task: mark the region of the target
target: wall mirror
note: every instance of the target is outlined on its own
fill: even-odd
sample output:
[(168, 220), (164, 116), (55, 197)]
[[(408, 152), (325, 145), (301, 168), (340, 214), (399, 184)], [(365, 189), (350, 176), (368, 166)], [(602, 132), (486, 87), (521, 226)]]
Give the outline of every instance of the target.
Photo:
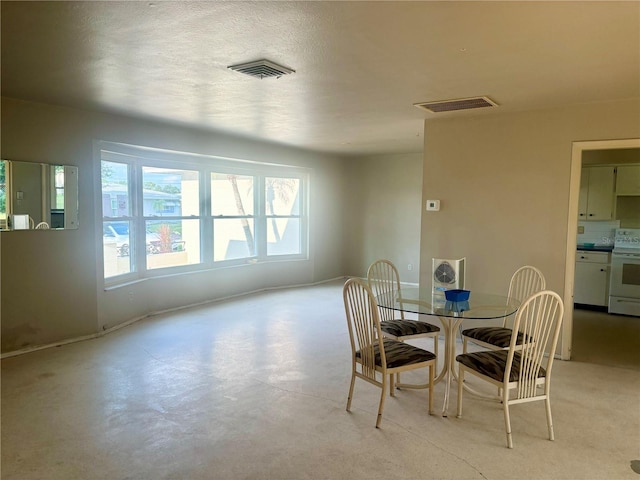
[(78, 229), (78, 167), (65, 165), (60, 165), (4, 160), (0, 160), (0, 230), (49, 229)]

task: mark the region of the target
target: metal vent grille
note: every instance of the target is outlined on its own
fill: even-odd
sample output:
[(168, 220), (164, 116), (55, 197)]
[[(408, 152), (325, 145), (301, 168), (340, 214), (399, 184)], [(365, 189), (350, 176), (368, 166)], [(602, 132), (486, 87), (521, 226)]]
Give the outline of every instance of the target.
[(278, 77), (289, 74), (295, 73), (295, 71), (264, 59), (257, 61), (229, 66), (228, 68), (235, 71), (261, 79), (271, 77)]
[(457, 99), (441, 101), (429, 102), (414, 104), (417, 107), (435, 113), (471, 109), (487, 107), (494, 107), (499, 105), (487, 97), (473, 97), (469, 98)]

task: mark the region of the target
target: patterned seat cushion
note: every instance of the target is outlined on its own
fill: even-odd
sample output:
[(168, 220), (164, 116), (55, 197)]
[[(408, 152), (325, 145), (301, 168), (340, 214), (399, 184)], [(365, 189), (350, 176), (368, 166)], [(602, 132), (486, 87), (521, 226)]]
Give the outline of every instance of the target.
[(399, 319), (395, 319), (393, 320), (388, 320), (381, 322), (381, 330), (387, 334), (398, 338), (439, 332), (440, 328), (434, 325), (422, 321)]
[[(385, 338), (383, 339), (386, 361), (387, 359), (387, 368), (392, 368), (429, 361), (435, 359), (436, 355), (428, 351), (405, 343), (390, 339)], [(382, 366), (378, 343), (374, 347), (376, 366)], [(356, 351), (356, 359), (361, 357), (360, 351)]]
[[(496, 346), (500, 348), (508, 348), (511, 342), (512, 330), (508, 328), (498, 327), (476, 327), (478, 328), (473, 328), (462, 331), (463, 336)], [(519, 331), (516, 342), (517, 345), (522, 345), (523, 333)]]
[[(487, 351), (463, 354), (457, 355), (456, 360), (463, 365), (495, 380), (503, 382), (509, 350), (497, 350), (495, 351)], [(515, 352), (512, 367), (509, 378), (510, 382), (518, 381), (521, 361), (521, 356), (519, 352)], [(544, 377), (546, 373), (545, 369), (541, 367), (537, 377)]]

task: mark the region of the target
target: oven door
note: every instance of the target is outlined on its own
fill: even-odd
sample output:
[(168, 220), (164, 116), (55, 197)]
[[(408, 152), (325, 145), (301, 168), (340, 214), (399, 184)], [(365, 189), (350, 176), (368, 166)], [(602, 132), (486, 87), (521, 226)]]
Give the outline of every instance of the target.
[(611, 259), (610, 295), (613, 296), (640, 299), (640, 253), (621, 253), (619, 254), (613, 253)]

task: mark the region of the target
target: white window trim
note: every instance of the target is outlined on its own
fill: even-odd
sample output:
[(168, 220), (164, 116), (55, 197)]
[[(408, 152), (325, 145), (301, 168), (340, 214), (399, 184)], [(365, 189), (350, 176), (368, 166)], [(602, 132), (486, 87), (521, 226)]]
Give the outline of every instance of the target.
[[(94, 148), (97, 177), (96, 185), (97, 199), (96, 203), (97, 217), (100, 221), (96, 228), (99, 237), (98, 274), (102, 277), (105, 290), (157, 277), (179, 275), (202, 271), (272, 262), (309, 260), (309, 197), (311, 170), (303, 167), (182, 152), (96, 140)], [(138, 223), (138, 227), (151, 218), (143, 216), (141, 199), (142, 193), (142, 181), (141, 174), (143, 166), (192, 170), (198, 171), (200, 179), (200, 214), (192, 218), (200, 220), (201, 250), (201, 263), (153, 269), (146, 269), (144, 256), (134, 255), (132, 272), (104, 278), (104, 254), (102, 238), (103, 221), (109, 221), (109, 217), (102, 217), (102, 191), (101, 164), (104, 152), (107, 161), (127, 163), (130, 169), (129, 188), (132, 213), (128, 220)], [(269, 177), (296, 178), (300, 180), (299, 205), (299, 215), (276, 216), (276, 218), (298, 218), (300, 222), (300, 242), (301, 254), (267, 255), (266, 244), (257, 243), (255, 256), (238, 259), (218, 261), (213, 261), (213, 218), (211, 208), (210, 173), (224, 173), (253, 176), (256, 180), (254, 187), (254, 238), (266, 241), (266, 232), (259, 238), (259, 222), (265, 223), (260, 228), (266, 228), (266, 223), (272, 216), (266, 214), (264, 198), (264, 178)], [(115, 216), (113, 221), (123, 218)]]

